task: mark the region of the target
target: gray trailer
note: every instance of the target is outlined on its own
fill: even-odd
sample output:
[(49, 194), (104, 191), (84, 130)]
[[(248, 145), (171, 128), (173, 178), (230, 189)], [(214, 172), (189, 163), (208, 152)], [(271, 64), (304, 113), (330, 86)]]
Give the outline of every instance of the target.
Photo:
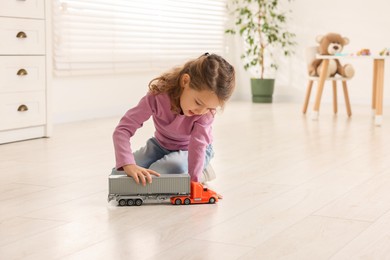
[(190, 186), (191, 184), (189, 174), (162, 174), (158, 177), (152, 175), (152, 184), (148, 183), (144, 186), (135, 182), (133, 178), (127, 176), (124, 171), (117, 171), (114, 168), (109, 176), (109, 188), (108, 201), (116, 200), (120, 206), (130, 206), (135, 205), (139, 206), (143, 204), (143, 202), (149, 200), (157, 202), (161, 202), (171, 198), (173, 196), (184, 195), (188, 195), (191, 193)]

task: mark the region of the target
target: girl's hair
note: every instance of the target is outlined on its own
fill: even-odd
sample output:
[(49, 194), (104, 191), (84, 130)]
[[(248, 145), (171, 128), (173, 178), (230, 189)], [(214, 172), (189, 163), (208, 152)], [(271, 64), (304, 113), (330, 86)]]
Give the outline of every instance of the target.
[(190, 77), (190, 87), (195, 90), (200, 91), (205, 90), (209, 90), (215, 93), (219, 100), (222, 108), (233, 92), (235, 85), (235, 72), (233, 66), (220, 56), (215, 54), (204, 53), (205, 54), (196, 59), (190, 60), (181, 67), (176, 67), (154, 79), (149, 82), (149, 91), (153, 94), (167, 93), (171, 100), (171, 110), (178, 113), (181, 113), (180, 103), (180, 99), (183, 89), (180, 85), (180, 80), (183, 74), (188, 74)]

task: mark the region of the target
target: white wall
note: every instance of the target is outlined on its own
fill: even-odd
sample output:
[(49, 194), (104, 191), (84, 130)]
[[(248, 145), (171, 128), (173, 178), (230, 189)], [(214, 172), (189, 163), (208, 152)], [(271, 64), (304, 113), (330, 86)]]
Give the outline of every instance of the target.
[[(362, 48), (369, 48), (376, 53), (384, 47), (390, 47), (390, 35), (387, 28), (390, 23), (390, 3), (386, 0), (373, 0), (369, 2), (361, 0), (354, 1), (350, 0), (346, 1), (332, 0), (324, 1), (302, 0), (296, 0), (291, 3), (292, 11), (292, 21), (290, 25), (292, 29), (297, 35), (298, 44), (295, 56), (289, 59), (280, 59), (281, 64), (276, 76), (275, 102), (287, 101), (296, 102), (302, 102), (306, 85), (306, 65), (304, 55), (304, 50), (306, 46), (315, 44), (315, 37), (319, 34), (324, 34), (328, 32), (337, 32), (350, 38), (351, 42), (346, 48), (346, 52), (355, 52)], [(146, 92), (148, 82), (154, 77), (159, 75), (162, 71), (157, 71), (146, 73), (137, 73), (125, 75), (103, 76), (68, 77), (54, 78), (52, 90), (53, 102), (53, 119), (55, 123), (73, 121), (110, 116), (120, 116), (129, 108), (135, 105)], [(372, 70), (372, 64), (366, 60), (362, 61), (352, 60), (357, 74), (350, 82), (350, 98), (352, 104), (370, 104), (371, 98)], [(237, 72), (237, 89), (233, 99), (250, 100), (249, 73), (244, 71), (239, 58), (241, 50), (239, 38), (227, 37), (229, 40), (229, 54), (226, 58), (235, 65)], [(385, 74), (385, 88), (384, 105), (390, 105), (390, 91), (386, 86), (390, 79), (390, 65), (386, 63)], [(325, 88), (323, 102), (330, 102), (330, 91)]]
[(150, 72), (151, 73), (135, 73), (131, 75), (122, 74), (118, 75), (113, 75), (66, 77), (55, 77), (53, 80), (53, 88), (52, 92), (53, 100), (52, 104), (53, 108), (53, 119), (54, 123), (77, 121), (88, 119), (106, 117), (120, 115), (124, 114), (128, 109), (137, 104), (140, 99), (148, 91), (148, 84), (151, 79), (158, 74)]

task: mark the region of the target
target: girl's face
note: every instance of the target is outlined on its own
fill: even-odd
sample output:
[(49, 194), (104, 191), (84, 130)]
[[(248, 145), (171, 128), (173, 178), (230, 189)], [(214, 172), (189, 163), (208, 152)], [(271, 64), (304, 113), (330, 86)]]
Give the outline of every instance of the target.
[(183, 114), (186, 116), (202, 115), (205, 114), (211, 110), (215, 110), (220, 104), (219, 100), (215, 93), (211, 91), (207, 90), (203, 90), (199, 91), (197, 90), (191, 89), (189, 85), (190, 79), (188, 74), (183, 74), (181, 81), (181, 86), (183, 89), (180, 99), (180, 104)]

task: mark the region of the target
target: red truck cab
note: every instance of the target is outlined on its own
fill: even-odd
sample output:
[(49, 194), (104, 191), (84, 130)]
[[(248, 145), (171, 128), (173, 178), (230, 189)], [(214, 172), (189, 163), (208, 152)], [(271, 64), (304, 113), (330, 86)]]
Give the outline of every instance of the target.
[(213, 204), (218, 201), (218, 196), (216, 192), (205, 187), (200, 183), (198, 182), (191, 182), (191, 193), (190, 195), (182, 196), (175, 196), (170, 198), (171, 204), (177, 205), (184, 204), (186, 205), (191, 204), (203, 204), (208, 203)]

